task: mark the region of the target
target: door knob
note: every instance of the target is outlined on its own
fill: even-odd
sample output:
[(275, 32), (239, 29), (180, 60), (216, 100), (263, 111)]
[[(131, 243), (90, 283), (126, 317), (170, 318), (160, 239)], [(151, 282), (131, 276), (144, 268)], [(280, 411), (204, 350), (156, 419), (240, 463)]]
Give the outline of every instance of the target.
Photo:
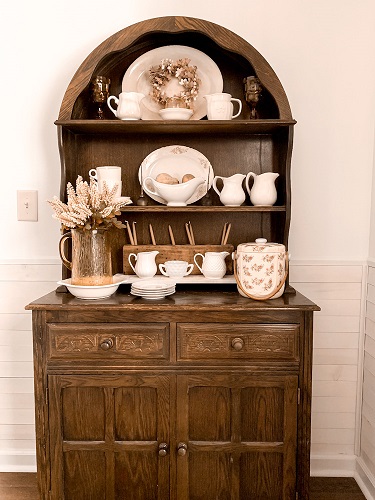
[(177, 452), (179, 456), (185, 456), (187, 452), (187, 444), (182, 442), (180, 442), (177, 447)]
[(237, 338), (233, 338), (231, 342), (232, 348), (237, 351), (239, 351), (243, 349), (244, 345), (244, 341), (242, 338), (236, 337)]
[(158, 449), (159, 450), (158, 452), (159, 456), (163, 457), (167, 455), (168, 449), (168, 444), (166, 443), (160, 443)]

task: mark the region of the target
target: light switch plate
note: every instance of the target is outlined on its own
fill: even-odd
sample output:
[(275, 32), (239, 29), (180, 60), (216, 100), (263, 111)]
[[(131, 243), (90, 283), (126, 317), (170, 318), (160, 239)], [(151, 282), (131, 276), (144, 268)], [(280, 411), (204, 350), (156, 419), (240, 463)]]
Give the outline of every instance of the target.
[(34, 190), (18, 190), (17, 193), (17, 217), (18, 221), (38, 221), (38, 191)]

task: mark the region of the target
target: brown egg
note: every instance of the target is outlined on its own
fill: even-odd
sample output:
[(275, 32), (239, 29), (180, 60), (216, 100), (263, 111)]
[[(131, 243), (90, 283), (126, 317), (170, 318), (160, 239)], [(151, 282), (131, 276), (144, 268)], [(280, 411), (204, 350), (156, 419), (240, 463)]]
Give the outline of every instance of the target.
[(174, 178), (170, 175), (167, 173), (161, 173), (157, 175), (156, 180), (158, 182), (167, 184), (171, 184), (171, 185), (180, 183), (179, 182), (178, 179)]
[(187, 182), (192, 179), (196, 177), (195, 176), (191, 174), (185, 174), (182, 179), (183, 184), (184, 183)]

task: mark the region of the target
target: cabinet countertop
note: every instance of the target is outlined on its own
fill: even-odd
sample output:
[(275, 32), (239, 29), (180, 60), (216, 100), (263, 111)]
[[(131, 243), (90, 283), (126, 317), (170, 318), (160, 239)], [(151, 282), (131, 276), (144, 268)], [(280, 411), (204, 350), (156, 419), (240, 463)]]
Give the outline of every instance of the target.
[(320, 309), (317, 305), (298, 292), (294, 293), (284, 293), (280, 298), (263, 301), (257, 301), (242, 297), (236, 290), (235, 285), (226, 285), (219, 288), (209, 285), (197, 287), (189, 286), (178, 286), (176, 293), (161, 300), (149, 300), (131, 295), (129, 284), (120, 285), (117, 292), (109, 298), (96, 300), (86, 300), (78, 299), (69, 293), (62, 293), (54, 291), (34, 301), (26, 306), (26, 310), (56, 310), (60, 309), (69, 310), (89, 309), (102, 310), (116, 310), (148, 311), (152, 310), (161, 311), (215, 310), (252, 311), (289, 309), (319, 311)]

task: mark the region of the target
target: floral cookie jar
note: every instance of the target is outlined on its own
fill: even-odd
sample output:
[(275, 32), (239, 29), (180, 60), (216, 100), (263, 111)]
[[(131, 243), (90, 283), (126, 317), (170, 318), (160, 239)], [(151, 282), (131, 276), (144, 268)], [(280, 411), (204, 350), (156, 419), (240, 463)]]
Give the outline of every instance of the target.
[(234, 272), (237, 284), (238, 291), (242, 296), (251, 298), (257, 300), (265, 300), (280, 297), (284, 291), (284, 287), (288, 272), (288, 255), (284, 245), (275, 243), (268, 243), (266, 239), (260, 238), (253, 243), (247, 243), (239, 244), (233, 255), (234, 265)]

